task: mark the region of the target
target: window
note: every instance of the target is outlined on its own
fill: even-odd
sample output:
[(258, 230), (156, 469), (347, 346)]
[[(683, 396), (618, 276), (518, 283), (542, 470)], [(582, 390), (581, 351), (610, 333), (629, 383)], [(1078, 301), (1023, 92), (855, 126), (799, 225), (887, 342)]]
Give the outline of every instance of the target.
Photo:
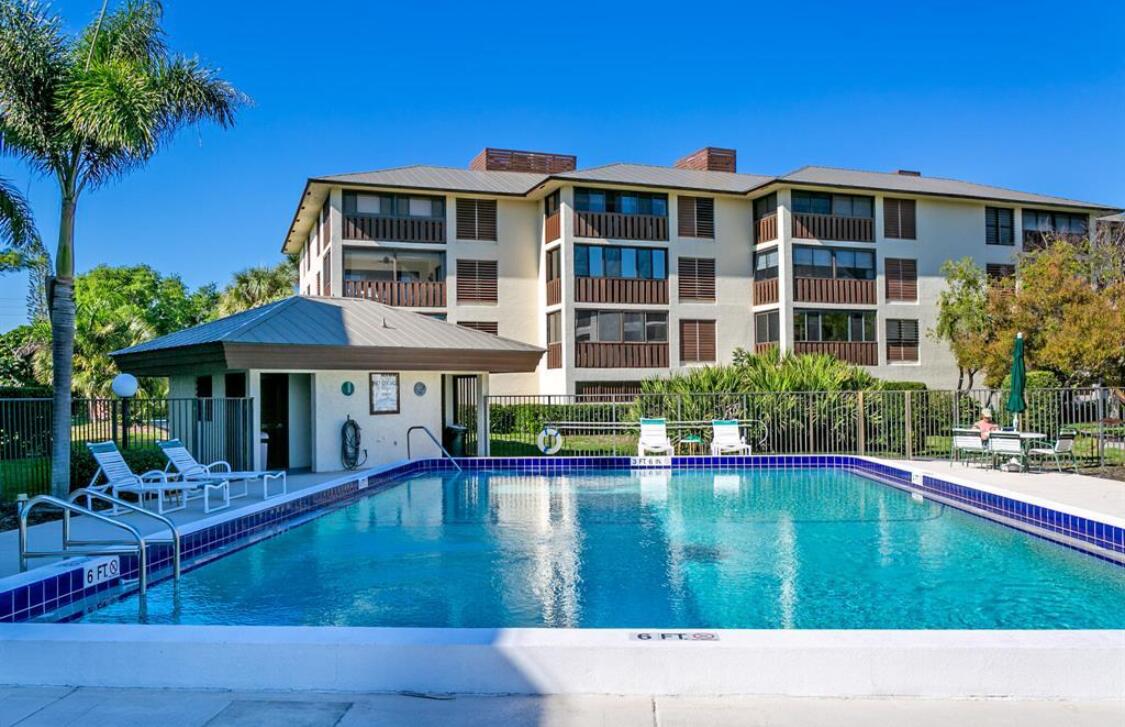
[(661, 280), (667, 277), (667, 254), (664, 249), (576, 244), (574, 253), (575, 277), (635, 278)]
[(716, 300), (715, 279), (715, 260), (711, 258), (690, 258), (680, 257), (678, 263), (678, 292), (681, 300), (695, 300), (712, 301)]
[(715, 235), (714, 220), (714, 199), (710, 198), (682, 196), (678, 196), (678, 227), (680, 236), (687, 237), (713, 239)]
[(754, 220), (756, 221), (771, 214), (775, 214), (777, 209), (777, 193), (772, 193), (763, 197), (754, 200), (753, 207)]
[(875, 280), (875, 263), (874, 252), (839, 248), (796, 246), (793, 248), (794, 260), (794, 277), (830, 278), (856, 280)]
[(441, 197), (394, 194), (377, 194), (350, 192), (344, 192), (344, 213), (348, 215), (357, 215), (387, 217), (400, 217), (434, 219), (444, 219), (445, 211), (445, 200)]
[(836, 311), (794, 310), (794, 336), (796, 341), (834, 341), (838, 342), (875, 341), (875, 331), (876, 313), (872, 311)]
[(556, 190), (556, 191), (548, 195), (544, 199), (544, 212), (545, 216), (550, 216), (559, 211), (561, 204), (561, 192)]
[(716, 320), (680, 320), (680, 359), (682, 363), (689, 362), (714, 362), (716, 358)]
[(775, 310), (755, 314), (754, 319), (754, 334), (756, 343), (775, 343), (779, 341), (780, 327), (780, 319), (779, 312)]
[(561, 259), (560, 248), (557, 247), (546, 252), (546, 276), (548, 281), (558, 280), (561, 276)]
[(561, 343), (561, 313), (557, 311), (546, 314), (546, 321), (547, 340), (548, 344)]
[(495, 335), (498, 335), (498, 322), (468, 321), (458, 321), (457, 325), (470, 329)]
[(888, 238), (901, 239), (916, 239), (916, 205), (915, 200), (890, 198), (884, 198), (884, 236)]
[(497, 302), (497, 280), (498, 276), (497, 261), (459, 259), (457, 263), (457, 278), (456, 285), (458, 302)]
[(861, 218), (869, 218), (873, 217), (874, 198), (867, 196), (833, 194), (795, 190), (793, 194), (793, 209), (795, 213), (829, 214), (839, 216)]
[(1016, 268), (1014, 264), (1000, 264), (988, 263), (986, 266), (986, 272), (988, 277), (993, 280), (997, 280), (1014, 277), (1016, 273)]
[(344, 281), (441, 282), (445, 280), (445, 254), (435, 253), (389, 250), (374, 250), (349, 247), (344, 247)]
[(667, 216), (667, 194), (631, 192), (582, 188), (575, 188), (575, 209), (579, 211), (617, 213), (639, 215)]
[(887, 319), (886, 326), (887, 359), (889, 363), (898, 362), (915, 362), (919, 360), (918, 354), (919, 332), (918, 321), (909, 319)]
[(1043, 232), (1051, 232), (1059, 234), (1073, 234), (1084, 235), (1087, 231), (1088, 219), (1087, 215), (1024, 209), (1022, 215), (1023, 229), (1028, 231)]
[(577, 342), (619, 343), (624, 342), (667, 342), (667, 312), (577, 310), (575, 314), (576, 323), (575, 338)]
[(197, 376), (195, 382), (195, 396), (198, 398), (211, 398), (213, 395), (213, 380), (212, 376), (208, 375), (206, 376)]
[(329, 250), (323, 255), (322, 270), (324, 285), (323, 295), (327, 296), (331, 296), (331, 251)]
[(457, 239), (497, 241), (497, 200), (490, 200), (459, 198), (456, 201), (456, 211)]
[(985, 211), (986, 217), (986, 243), (993, 245), (1014, 245), (1013, 220), (1013, 210), (1006, 208), (986, 207)]
[(779, 269), (779, 253), (777, 247), (769, 250), (756, 253), (755, 258), (755, 269), (754, 276), (755, 280), (764, 280), (777, 278)]
[(917, 269), (916, 260), (910, 259), (886, 258), (885, 262), (886, 300), (891, 301), (914, 301), (918, 300), (917, 281)]
[(321, 209), (320, 216), (319, 235), (322, 245), (326, 247), (330, 244), (331, 240), (330, 215), (330, 202), (326, 199)]

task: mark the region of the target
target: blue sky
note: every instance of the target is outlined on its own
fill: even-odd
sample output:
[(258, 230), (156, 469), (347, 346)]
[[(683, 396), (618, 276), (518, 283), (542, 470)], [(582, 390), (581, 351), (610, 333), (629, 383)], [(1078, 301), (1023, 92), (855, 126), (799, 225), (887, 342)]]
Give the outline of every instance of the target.
[[(484, 145), (575, 153), (582, 167), (623, 160), (663, 165), (704, 144), (737, 147), (740, 171), (777, 174), (811, 163), (881, 170), (898, 168), (1125, 206), (1125, 58), (1120, 41), (1125, 3), (869, 3), (858, 9), (840, 2), (695, 4), (409, 3), (181, 0), (166, 2), (166, 25), (173, 48), (200, 56), (255, 99), (231, 132), (208, 127), (185, 131), (143, 171), (83, 197), (77, 214), (77, 267), (147, 263), (165, 273), (178, 273), (191, 285), (226, 281), (240, 267), (274, 262), (306, 177), (416, 163), (462, 166)], [(3, 158), (0, 171), (29, 194), (50, 249), (58, 232), (55, 183)], [(13, 274), (0, 279), (0, 331), (22, 322), (25, 280)], [(93, 18), (100, 0), (54, 2), (73, 29)]]

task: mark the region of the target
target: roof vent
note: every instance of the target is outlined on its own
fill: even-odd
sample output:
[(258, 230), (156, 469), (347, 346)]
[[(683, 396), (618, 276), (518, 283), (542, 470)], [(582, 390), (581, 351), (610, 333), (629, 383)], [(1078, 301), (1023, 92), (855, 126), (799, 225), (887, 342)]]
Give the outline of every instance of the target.
[(713, 147), (708, 146), (683, 157), (674, 163), (675, 167), (685, 169), (728, 172), (732, 173), (736, 172), (736, 150), (732, 149)]
[(898, 169), (895, 173), (899, 175), (906, 176), (911, 176), (918, 177), (922, 176), (921, 171), (902, 169)]
[(577, 156), (540, 152), (511, 150), (486, 147), (470, 162), (469, 169), (474, 170), (525, 172), (551, 174), (575, 171), (577, 163)]

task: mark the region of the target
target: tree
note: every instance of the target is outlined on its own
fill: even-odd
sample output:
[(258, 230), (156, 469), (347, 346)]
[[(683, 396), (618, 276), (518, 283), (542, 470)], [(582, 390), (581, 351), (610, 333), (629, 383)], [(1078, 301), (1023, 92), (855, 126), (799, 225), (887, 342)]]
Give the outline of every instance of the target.
[(33, 325), (22, 325), (0, 334), (0, 388), (29, 388), (37, 385), (33, 362), (35, 354), (41, 342), (36, 338)]
[(59, 237), (50, 296), (53, 386), (52, 493), (64, 497), (69, 490), (70, 404), (75, 336), (74, 265), (75, 212), (80, 195), (144, 166), (160, 147), (186, 126), (209, 120), (228, 128), (246, 97), (198, 60), (170, 52), (165, 44), (160, 3), (153, 0), (130, 0), (85, 28), (76, 38), (63, 33), (61, 19), (33, 0), (0, 0), (0, 136), (4, 149), (57, 181), (60, 193)]
[(958, 390), (967, 390), (973, 387), (975, 377), (985, 366), (987, 346), (991, 339), (992, 328), (988, 313), (989, 285), (987, 274), (970, 257), (959, 260), (947, 260), (942, 266), (941, 271), (946, 280), (946, 287), (939, 295), (937, 324), (928, 334), (935, 340), (947, 342), (958, 366)]
[(291, 259), (286, 259), (273, 267), (261, 266), (248, 268), (235, 273), (233, 281), (225, 288), (220, 297), (218, 311), (220, 316), (227, 316), (276, 301), (293, 295), (297, 285), (297, 268)]

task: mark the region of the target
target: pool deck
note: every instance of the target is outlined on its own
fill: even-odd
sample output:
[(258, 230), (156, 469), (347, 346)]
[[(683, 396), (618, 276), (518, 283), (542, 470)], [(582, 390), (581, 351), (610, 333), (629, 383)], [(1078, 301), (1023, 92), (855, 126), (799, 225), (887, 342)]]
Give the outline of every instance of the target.
[[(261, 496), (261, 485), (256, 482), (251, 484), (249, 496), (232, 500), (229, 508), (208, 513), (203, 512), (202, 499), (192, 500), (186, 509), (166, 514), (178, 527), (206, 521), (221, 521), (243, 514), (268, 502), (274, 504), (283, 501), (282, 496), (274, 496), (264, 502)], [(312, 473), (306, 471), (290, 472), (287, 477), (287, 498), (300, 495), (303, 491), (345, 478), (353, 478), (367, 472), (374, 474), (378, 469), (367, 470)], [(19, 570), (18, 530), (0, 531), (0, 578), (17, 574)], [(61, 520), (29, 526), (28, 540), (31, 549), (58, 550), (61, 539)], [(72, 520), (72, 533), (74, 538), (118, 538), (124, 535), (123, 531), (103, 523), (76, 515)], [(156, 519), (133, 513), (128, 513), (115, 518), (131, 525), (147, 536), (167, 529)], [(28, 564), (33, 568), (58, 562), (60, 558), (36, 558)], [(241, 484), (237, 484), (234, 489), (241, 492)]]
[(389, 727), (494, 725), (552, 727), (611, 725), (615, 727), (651, 727), (756, 725), (773, 727), (901, 725), (920, 727), (959, 725), (1042, 727), (1065, 724), (1071, 727), (1100, 727), (1125, 722), (1125, 703), (1118, 701), (986, 700), (961, 699), (951, 700), (887, 698), (851, 699), (753, 697), (575, 696), (532, 697), (526, 696), (427, 698), (422, 695), (200, 690), (124, 689), (54, 687), (0, 687), (0, 725), (31, 727), (37, 725), (84, 724), (114, 727), (158, 725), (227, 727), (257, 725), (347, 726), (376, 724)]

